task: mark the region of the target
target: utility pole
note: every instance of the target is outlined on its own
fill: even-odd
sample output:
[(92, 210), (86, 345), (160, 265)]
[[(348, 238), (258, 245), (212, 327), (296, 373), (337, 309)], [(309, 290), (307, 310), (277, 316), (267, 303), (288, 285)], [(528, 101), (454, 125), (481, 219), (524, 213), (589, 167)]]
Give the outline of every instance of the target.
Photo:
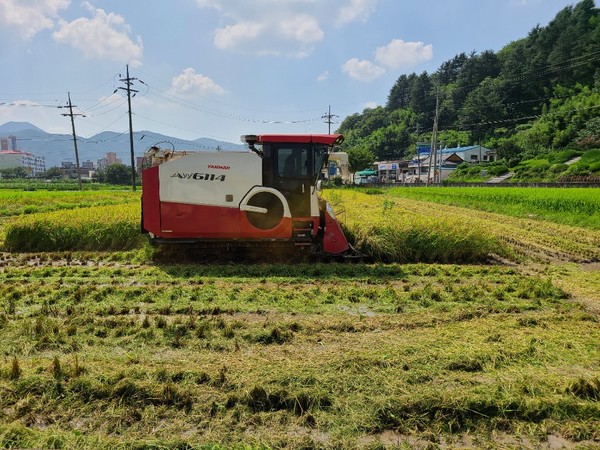
[(124, 90), (127, 92), (128, 104), (129, 127), (130, 137), (130, 145), (131, 167), (131, 174), (132, 190), (135, 191), (136, 190), (135, 173), (134, 148), (133, 137), (132, 114), (131, 105), (132, 91), (134, 96), (139, 91), (132, 89), (133, 81), (138, 80), (137, 78), (131, 78), (129, 75), (129, 67), (130, 66), (126, 65), (126, 77), (118, 80), (125, 83), (125, 87), (119, 87), (118, 89)]
[(69, 113), (63, 113), (62, 116), (70, 116), (71, 120), (72, 128), (72, 132), (74, 147), (76, 162), (76, 166), (78, 181), (78, 185), (80, 192), (82, 189), (82, 183), (81, 179), (79, 157), (78, 152), (76, 132), (75, 129), (74, 116), (80, 116), (85, 117), (85, 114), (79, 114), (73, 113), (73, 107), (70, 96), (70, 92), (68, 92), (68, 103)]
[[(429, 181), (431, 178), (431, 171), (432, 155), (433, 157), (433, 168), (435, 173), (437, 162), (438, 153), (437, 150), (437, 136), (438, 130), (439, 108), (439, 84), (436, 93), (436, 106), (434, 122), (432, 136), (428, 175), (428, 181), (427, 185), (429, 185)], [(434, 172), (433, 182), (436, 183), (436, 177)], [(440, 176), (438, 176), (438, 180), (442, 181)], [(440, 164), (440, 171), (441, 169), (441, 162)]]
[(416, 142), (417, 160), (418, 180), (420, 183), (421, 179), (421, 162), (419, 150), (419, 123), (417, 123), (416, 132)]
[(331, 134), (331, 125), (333, 122), (333, 117), (338, 117), (339, 119), (339, 116), (331, 114), (331, 107), (329, 104), (328, 113), (324, 115), (320, 118), (325, 119), (325, 123), (329, 124), (328, 125), (328, 134)]

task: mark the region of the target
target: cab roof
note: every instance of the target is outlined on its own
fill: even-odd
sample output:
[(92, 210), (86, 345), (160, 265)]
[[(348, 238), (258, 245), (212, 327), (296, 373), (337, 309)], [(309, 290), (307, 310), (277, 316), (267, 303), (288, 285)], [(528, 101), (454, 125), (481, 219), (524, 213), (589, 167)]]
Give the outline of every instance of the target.
[(246, 142), (252, 141), (259, 144), (272, 143), (313, 143), (327, 145), (329, 146), (341, 144), (345, 138), (340, 134), (265, 134), (263, 135), (249, 135), (243, 136), (242, 140)]

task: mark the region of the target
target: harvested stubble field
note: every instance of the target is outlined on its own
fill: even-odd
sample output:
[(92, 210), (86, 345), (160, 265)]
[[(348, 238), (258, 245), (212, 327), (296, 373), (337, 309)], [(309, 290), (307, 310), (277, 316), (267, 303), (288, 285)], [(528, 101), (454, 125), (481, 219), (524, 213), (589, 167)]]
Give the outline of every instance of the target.
[[(0, 264), (0, 447), (29, 448), (594, 448), (600, 446), (600, 275), (600, 230), (547, 222), (540, 211), (532, 218), (406, 199), (394, 191), (326, 191), (357, 248), (371, 251), (379, 262), (368, 264), (303, 263), (237, 265), (177, 264), (153, 259), (153, 250), (138, 239), (136, 209), (140, 203), (123, 197), (123, 214), (108, 215), (106, 209), (120, 206), (93, 206), (94, 199), (72, 201), (79, 220), (50, 211), (10, 216), (2, 225), (4, 252)], [(66, 251), (56, 238), (53, 250), (21, 248), (11, 234), (32, 226), (41, 242), (50, 231), (69, 225), (75, 244)], [(134, 250), (120, 251), (91, 246), (90, 223), (113, 221), (131, 226), (111, 229)]]

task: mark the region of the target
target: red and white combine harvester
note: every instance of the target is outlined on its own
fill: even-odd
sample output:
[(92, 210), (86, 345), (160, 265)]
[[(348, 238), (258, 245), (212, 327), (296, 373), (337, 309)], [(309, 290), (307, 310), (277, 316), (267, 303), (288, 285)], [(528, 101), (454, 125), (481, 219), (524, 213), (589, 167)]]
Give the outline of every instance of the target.
[(249, 147), (246, 151), (191, 152), (163, 150), (153, 146), (147, 154), (153, 164), (142, 171), (142, 228), (154, 243), (177, 243), (194, 244), (195, 248), (217, 249), (302, 247), (322, 256), (349, 256), (356, 255), (343, 233), (330, 205), (319, 196), (321, 171), (327, 167), (328, 157), (334, 146), (344, 141), (342, 134), (328, 135), (248, 135), (241, 137)]

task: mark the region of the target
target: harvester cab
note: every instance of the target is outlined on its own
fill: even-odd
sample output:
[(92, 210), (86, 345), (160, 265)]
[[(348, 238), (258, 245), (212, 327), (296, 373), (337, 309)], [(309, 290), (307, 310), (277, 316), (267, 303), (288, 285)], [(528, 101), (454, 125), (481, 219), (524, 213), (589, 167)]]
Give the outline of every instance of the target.
[(149, 234), (151, 241), (157, 243), (187, 243), (213, 248), (288, 246), (308, 248), (315, 254), (338, 256), (351, 254), (352, 250), (337, 221), (329, 204), (320, 197), (320, 175), (334, 146), (344, 141), (342, 135), (246, 135), (241, 138), (249, 146), (247, 151), (190, 152), (176, 151), (164, 151), (154, 146), (146, 155), (153, 163), (142, 172), (142, 230)]

